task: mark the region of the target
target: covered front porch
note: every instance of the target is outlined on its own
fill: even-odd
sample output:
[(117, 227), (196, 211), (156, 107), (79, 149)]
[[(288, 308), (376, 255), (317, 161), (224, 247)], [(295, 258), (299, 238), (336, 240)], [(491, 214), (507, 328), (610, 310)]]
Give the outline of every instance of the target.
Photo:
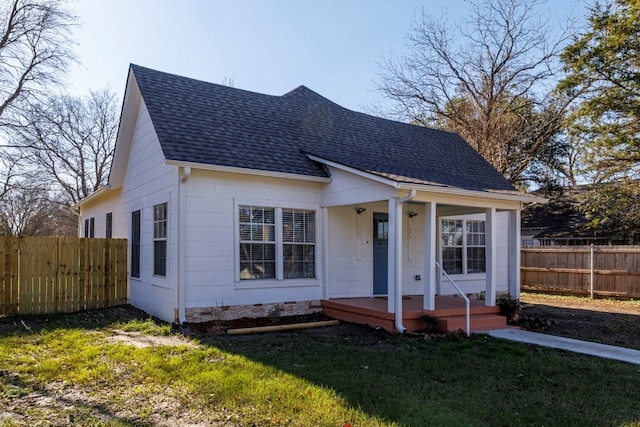
[[(427, 329), (431, 329), (444, 332), (452, 332), (466, 329), (466, 304), (463, 298), (455, 296), (435, 296), (436, 310), (424, 310), (424, 297), (420, 295), (405, 295), (403, 299), (402, 322), (407, 332), (415, 332)], [(395, 314), (388, 311), (388, 304), (387, 297), (358, 297), (354, 298), (340, 298), (322, 301), (323, 312), (328, 316), (339, 320), (367, 325), (384, 329), (390, 332), (398, 332), (395, 323)], [(484, 301), (476, 299), (470, 299), (470, 332), (474, 332), (506, 328), (506, 317), (499, 315), (500, 309), (496, 306), (487, 306)]]
[[(470, 301), (471, 313), (474, 317), (470, 329), (479, 330), (506, 325), (503, 317), (498, 323), (496, 302), (497, 294), (520, 298), (520, 215), (524, 202), (538, 202), (539, 198), (514, 191), (489, 191), (471, 184), (472, 189), (435, 185), (427, 182), (415, 183), (401, 182), (318, 158), (331, 170), (332, 181), (327, 187), (322, 197), (324, 240), (323, 267), (323, 307), (328, 316), (400, 332), (425, 329), (424, 315), (438, 319), (438, 328), (444, 330), (465, 329), (465, 295), (482, 295), (483, 299)], [(488, 321), (486, 316), (497, 316)]]
[(520, 203), (508, 204), (501, 201), (456, 198), (411, 191), (394, 193), (389, 199), (326, 207), (324, 217), (326, 226), (325, 285), (322, 307), (328, 316), (341, 320), (366, 324), (393, 332), (412, 332), (432, 327), (444, 331), (466, 330), (465, 295), (483, 296), (470, 299), (470, 332), (506, 327), (506, 319), (500, 315), (496, 302), (497, 294), (519, 298)]

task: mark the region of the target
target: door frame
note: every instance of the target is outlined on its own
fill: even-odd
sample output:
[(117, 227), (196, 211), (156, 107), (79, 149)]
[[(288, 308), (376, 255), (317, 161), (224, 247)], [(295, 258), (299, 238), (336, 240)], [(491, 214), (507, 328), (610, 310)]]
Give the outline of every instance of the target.
[[(388, 213), (384, 212), (373, 212), (371, 229), (373, 246), (372, 263), (372, 295), (379, 296), (388, 295), (388, 236), (389, 228)], [(380, 222), (387, 225), (382, 225), (382, 228), (379, 227)]]

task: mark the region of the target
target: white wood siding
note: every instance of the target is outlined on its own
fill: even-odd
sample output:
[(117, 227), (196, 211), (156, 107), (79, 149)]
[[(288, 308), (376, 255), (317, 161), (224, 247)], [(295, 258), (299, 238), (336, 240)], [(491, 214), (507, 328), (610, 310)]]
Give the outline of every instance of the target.
[[(322, 184), (310, 182), (210, 171), (194, 170), (190, 178), (183, 187), (187, 202), (186, 237), (188, 244), (186, 248), (186, 308), (275, 303), (293, 301), (318, 300), (322, 298), (322, 274), (323, 270), (322, 249), (322, 211), (320, 207)], [(238, 244), (236, 209), (237, 205), (246, 205), (311, 209), (316, 211), (316, 278), (292, 280), (236, 280), (236, 270), (240, 262), (236, 258), (236, 248)]]
[(328, 209), (328, 266), (327, 291), (330, 298), (363, 297), (373, 296), (373, 259), (372, 224), (373, 212), (387, 212), (387, 202), (374, 203), (358, 204), (357, 206), (365, 207), (366, 211), (358, 215), (356, 211), (356, 205), (337, 207)]
[[(414, 295), (423, 294), (424, 290), (424, 279), (425, 227), (425, 208), (424, 204), (414, 204), (410, 203), (403, 206), (403, 212), (402, 216), (403, 224), (402, 249), (403, 259), (403, 293), (406, 295)], [(408, 217), (410, 211), (415, 211), (418, 215), (413, 218)], [(415, 275), (420, 275), (421, 280), (415, 280)]]
[(330, 168), (332, 182), (325, 186), (322, 197), (322, 206), (327, 207), (358, 204), (386, 200), (396, 196), (396, 191), (393, 187), (334, 168)]
[[(177, 307), (177, 184), (177, 167), (164, 165), (164, 156), (144, 102), (139, 107), (122, 188), (108, 192), (93, 203), (88, 203), (82, 206), (81, 220), (95, 216), (95, 237), (105, 237), (105, 216), (108, 211), (113, 213), (113, 238), (129, 238), (129, 251), (131, 247), (131, 212), (141, 210), (141, 247), (140, 278), (129, 278), (129, 303), (151, 314), (167, 321), (174, 321)], [(163, 277), (153, 276), (153, 205), (168, 202), (167, 259), (167, 276)], [(131, 257), (129, 252), (129, 266), (131, 265)]]
[(127, 237), (115, 234), (115, 225), (120, 215), (120, 191), (112, 191), (107, 193), (97, 200), (84, 204), (79, 217), (78, 228), (78, 237), (84, 237), (84, 220), (92, 217), (95, 218), (95, 238), (106, 238), (106, 214), (112, 212), (112, 225), (113, 237)]

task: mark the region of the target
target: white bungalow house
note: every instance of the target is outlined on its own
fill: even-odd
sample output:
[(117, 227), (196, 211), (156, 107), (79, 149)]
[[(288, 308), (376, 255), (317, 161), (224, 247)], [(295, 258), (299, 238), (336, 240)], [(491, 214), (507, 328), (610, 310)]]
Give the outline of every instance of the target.
[[(368, 299), (382, 305), (383, 314), (395, 330), (405, 331), (402, 314), (410, 302), (427, 312), (437, 309), (436, 296), (459, 294), (484, 294), (483, 306), (493, 307), (500, 292), (519, 298), (520, 213), (524, 203), (543, 200), (517, 191), (458, 135), (380, 118), (345, 109), (303, 86), (281, 96), (271, 96), (205, 82), (130, 65), (115, 153), (108, 185), (78, 203), (80, 236), (85, 236), (85, 227), (93, 227), (95, 237), (121, 237), (129, 240), (129, 303), (167, 321), (194, 322), (250, 316), (261, 317), (276, 309), (287, 315), (319, 311), (325, 302)], [(445, 271), (461, 290), (457, 290), (441, 272)]]

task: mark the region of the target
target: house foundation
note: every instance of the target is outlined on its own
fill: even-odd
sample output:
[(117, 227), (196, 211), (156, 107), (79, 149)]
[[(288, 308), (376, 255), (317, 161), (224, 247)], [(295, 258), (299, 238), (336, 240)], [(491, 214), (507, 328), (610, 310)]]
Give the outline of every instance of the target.
[(189, 308), (186, 309), (186, 320), (190, 323), (199, 323), (213, 321), (225, 321), (237, 319), (245, 317), (250, 318), (256, 318), (276, 316), (295, 316), (313, 314), (322, 311), (322, 306), (320, 300), (308, 300), (306, 301), (295, 301), (275, 303), (270, 303), (246, 305), (220, 306)]

